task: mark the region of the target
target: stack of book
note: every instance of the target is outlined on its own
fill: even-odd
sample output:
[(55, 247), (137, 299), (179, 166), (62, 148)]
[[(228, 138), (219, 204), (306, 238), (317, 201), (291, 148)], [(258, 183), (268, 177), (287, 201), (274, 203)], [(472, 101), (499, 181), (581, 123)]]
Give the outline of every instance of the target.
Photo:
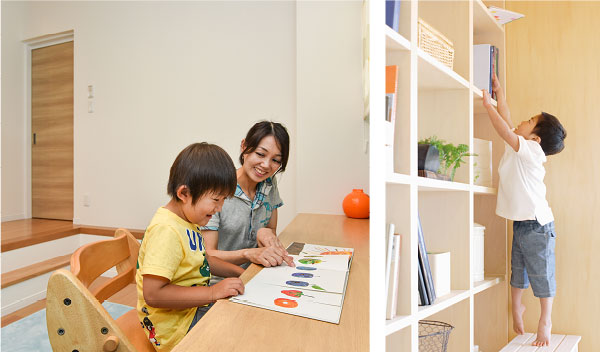
[(479, 44), (473, 46), (473, 65), (474, 83), (476, 87), (482, 90), (485, 89), (491, 94), (493, 99), (496, 99), (495, 93), (492, 94), (492, 79), (494, 71), (497, 77), (499, 74), (498, 69), (499, 49), (491, 44)]
[(418, 277), (419, 299), (419, 305), (430, 305), (434, 303), (436, 299), (436, 294), (430, 264), (429, 262), (421, 223), (419, 217), (418, 228)]

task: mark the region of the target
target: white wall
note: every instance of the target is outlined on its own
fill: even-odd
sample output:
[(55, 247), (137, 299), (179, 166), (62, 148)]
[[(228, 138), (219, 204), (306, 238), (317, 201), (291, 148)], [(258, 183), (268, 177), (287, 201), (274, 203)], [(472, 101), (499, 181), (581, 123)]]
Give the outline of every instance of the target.
[[(18, 155), (11, 166), (3, 164), (3, 210), (6, 215), (14, 198), (21, 202), (16, 208), (25, 209), (22, 199), (24, 192), (22, 155), (29, 152), (23, 140), (24, 131), (23, 114), (24, 89), (13, 90), (6, 88), (22, 85), (25, 70), (21, 40), (72, 29), (75, 33), (75, 53), (74, 112), (75, 142), (74, 215), (76, 223), (137, 228), (145, 228), (156, 208), (167, 202), (166, 187), (169, 168), (177, 153), (189, 143), (205, 140), (223, 146), (236, 161), (240, 141), (254, 121), (266, 118), (283, 122), (289, 128), (295, 152), (295, 9), (294, 3), (204, 2), (162, 3), (124, 2), (58, 2), (20, 3), (4, 2), (2, 11), (3, 91), (2, 116), (15, 118), (14, 126), (3, 126), (3, 154)], [(279, 184), (286, 205), (281, 211), (281, 223), (286, 224), (295, 214), (295, 155), (291, 155), (289, 169)], [(95, 88), (95, 113), (87, 114), (87, 87), (91, 83)], [(85, 193), (91, 197), (91, 207), (83, 207), (82, 202)], [(19, 136), (17, 141), (6, 140), (11, 136)], [(14, 195), (5, 192), (14, 189)]]
[[(169, 168), (177, 153), (189, 143), (205, 140), (223, 146), (236, 161), (239, 151), (239, 143), (253, 122), (265, 118), (280, 121), (288, 127), (292, 142), (288, 169), (278, 182), (285, 204), (280, 213), (280, 230), (299, 212), (341, 213), (341, 199), (353, 188), (366, 188), (368, 183), (368, 158), (362, 151), (362, 120), (360, 11), (362, 2), (310, 4), (290, 2), (201, 2), (2, 2), (2, 217), (27, 212), (30, 207), (25, 179), (28, 171), (29, 135), (25, 121), (25, 47), (21, 40), (74, 29), (75, 43), (74, 121), (75, 133), (74, 222), (90, 225), (145, 228), (156, 208), (167, 202), (166, 187)], [(87, 114), (87, 85), (95, 87), (95, 113)], [(86, 194), (91, 198), (91, 207), (81, 205)], [(323, 26), (317, 31), (311, 29), (315, 19)]]
[(2, 56), (1, 61), (1, 79), (2, 83), (1, 100), (1, 156), (2, 164), (1, 171), (2, 221), (14, 220), (26, 217), (25, 190), (25, 152), (24, 148), (25, 142), (25, 120), (23, 119), (25, 104), (23, 100), (25, 91), (25, 80), (24, 71), (19, 69), (21, 62), (25, 61), (24, 51), (20, 42), (8, 38), (16, 38), (22, 33), (24, 24), (22, 20), (24, 11), (22, 6), (15, 6), (13, 10), (6, 10), (3, 2), (2, 7), (1, 30), (2, 34), (1, 47)]
[(365, 140), (368, 135), (363, 118), (362, 65), (362, 32), (361, 27), (362, 1), (344, 1), (318, 2), (305, 1), (297, 3), (297, 127), (298, 186), (297, 201), (298, 212), (313, 213), (343, 214), (342, 205), (343, 198), (355, 188), (363, 188), (368, 194), (369, 178), (368, 154), (365, 149)]

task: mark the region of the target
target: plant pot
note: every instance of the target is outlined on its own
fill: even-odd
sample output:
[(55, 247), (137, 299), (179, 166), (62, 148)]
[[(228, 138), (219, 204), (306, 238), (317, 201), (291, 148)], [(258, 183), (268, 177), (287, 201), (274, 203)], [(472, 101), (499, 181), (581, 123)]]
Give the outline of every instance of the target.
[(368, 195), (364, 193), (362, 189), (353, 189), (353, 191), (346, 196), (343, 201), (343, 210), (347, 217), (354, 218), (362, 219), (369, 218), (370, 200)]
[(423, 170), (430, 171), (434, 173), (438, 172), (440, 166), (439, 151), (434, 145), (426, 144), (418, 144), (418, 170)]

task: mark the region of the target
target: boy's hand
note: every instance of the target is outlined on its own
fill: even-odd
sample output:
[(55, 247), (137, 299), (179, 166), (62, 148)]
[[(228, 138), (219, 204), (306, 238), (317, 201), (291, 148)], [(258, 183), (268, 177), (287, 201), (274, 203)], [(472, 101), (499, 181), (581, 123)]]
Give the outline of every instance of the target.
[(265, 247), (249, 249), (246, 254), (246, 258), (253, 263), (262, 265), (266, 267), (269, 267), (281, 265), (285, 261), (289, 266), (294, 267), (295, 265), (292, 258), (285, 249), (278, 247), (271, 246), (269, 247)]
[(503, 93), (502, 90), (500, 83), (497, 77), (495, 72), (493, 72), (492, 87), (493, 92), (494, 92), (497, 94), (501, 94)]
[(237, 278), (225, 278), (216, 284), (212, 286), (210, 286), (211, 290), (211, 296), (212, 300), (216, 300), (232, 296), (236, 296), (244, 293), (244, 285), (241, 279)]
[(489, 93), (485, 88), (483, 91), (482, 89), (483, 97), (483, 106), (487, 109), (488, 109), (493, 106), (491, 102), (491, 98)]

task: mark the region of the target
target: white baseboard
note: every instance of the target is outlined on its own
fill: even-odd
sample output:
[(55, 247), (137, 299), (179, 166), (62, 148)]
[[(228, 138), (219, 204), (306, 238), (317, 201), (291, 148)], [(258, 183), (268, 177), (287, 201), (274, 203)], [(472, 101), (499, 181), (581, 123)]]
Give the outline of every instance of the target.
[(21, 214), (5, 215), (4, 213), (1, 217), (1, 221), (4, 222), (10, 221), (27, 219), (28, 217), (24, 216), (26, 215), (22, 213)]

